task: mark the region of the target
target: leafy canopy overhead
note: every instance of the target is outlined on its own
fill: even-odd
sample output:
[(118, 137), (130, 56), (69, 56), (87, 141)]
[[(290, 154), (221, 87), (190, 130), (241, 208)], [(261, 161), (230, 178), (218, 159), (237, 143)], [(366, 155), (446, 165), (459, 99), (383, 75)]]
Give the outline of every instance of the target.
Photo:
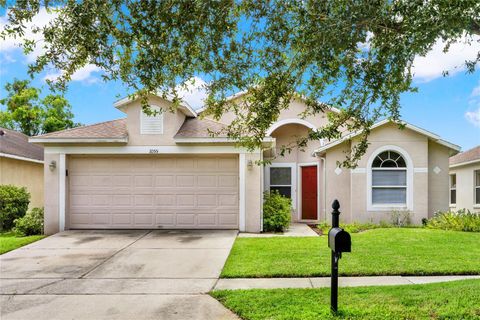
[[(370, 125), (381, 116), (399, 120), (399, 95), (412, 89), (412, 64), (416, 55), (425, 55), (438, 39), (444, 40), (447, 46), (460, 39), (473, 43), (472, 35), (480, 34), (480, 2), (476, 0), (445, 1), (441, 0), (419, 1), (411, 0), (381, 1), (323, 0), (319, 1), (291, 0), (264, 1), (250, 0), (162, 0), (112, 0), (54, 1), (26, 0), (7, 5), (5, 0), (0, 0), (8, 10), (8, 23), (2, 34), (10, 36), (21, 36), (28, 21), (43, 7), (56, 12), (56, 18), (38, 31), (43, 34), (44, 53), (29, 67), (32, 75), (52, 66), (64, 72), (61, 78), (51, 85), (63, 88), (76, 70), (87, 64), (95, 64), (103, 69), (105, 80), (120, 80), (142, 97), (146, 106), (148, 92), (173, 92), (175, 105), (179, 103), (176, 89), (194, 76), (202, 76), (209, 80), (207, 87), (206, 113), (219, 118), (225, 111), (234, 111), (239, 114), (228, 130), (229, 136), (252, 148), (260, 146), (266, 131), (297, 92), (305, 97), (311, 114), (324, 111), (327, 105), (342, 109), (340, 113), (332, 116), (328, 126), (310, 134), (308, 139), (338, 138), (342, 130), (363, 130), (362, 140), (343, 164), (351, 164), (365, 151)], [(233, 93), (246, 90), (249, 94), (244, 109), (226, 97)], [(474, 60), (465, 62), (469, 71), (473, 73), (480, 54)], [(36, 45), (33, 41), (25, 41), (24, 46), (27, 52)]]
[(6, 111), (0, 111), (0, 127), (16, 130), (30, 136), (62, 130), (75, 127), (81, 125), (73, 121), (74, 116), (69, 103), (62, 95), (49, 94), (40, 100), (40, 89), (31, 86), (29, 80), (20, 80), (16, 79), (11, 83), (6, 83), (5, 88), (7, 95), (5, 98), (0, 100), (0, 104), (6, 105)]

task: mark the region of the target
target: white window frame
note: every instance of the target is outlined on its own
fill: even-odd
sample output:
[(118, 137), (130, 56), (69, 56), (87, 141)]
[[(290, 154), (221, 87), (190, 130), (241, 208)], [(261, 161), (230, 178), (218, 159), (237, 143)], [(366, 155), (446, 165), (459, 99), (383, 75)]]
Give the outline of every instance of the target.
[[(457, 186), (457, 182), (456, 180), (455, 188), (452, 187), (452, 177), (455, 176), (455, 180), (457, 179), (457, 175), (456, 173), (453, 173), (449, 174), (449, 207), (456, 207), (457, 197), (457, 191), (456, 184)], [(451, 194), (452, 190), (455, 190), (456, 197), (455, 203), (452, 203)]]
[(477, 189), (480, 189), (480, 185), (477, 185), (477, 174), (480, 174), (480, 169), (476, 169), (478, 170), (474, 170), (474, 175), (473, 179), (474, 179), (473, 183), (474, 187), (474, 193), (473, 197), (474, 201), (473, 206), (475, 208), (480, 208), (480, 199), (477, 199), (476, 193)]
[(266, 191), (270, 191), (270, 168), (290, 168), (291, 170), (291, 192), (292, 208), (295, 209), (297, 208), (297, 180), (296, 163), (271, 163), (270, 165), (266, 165), (265, 168), (264, 190)]
[[(156, 135), (163, 134), (164, 132), (164, 112), (160, 106), (155, 105), (151, 105), (149, 106), (152, 110), (156, 110), (160, 112), (155, 116), (148, 116), (145, 112), (144, 114), (143, 108), (140, 108), (140, 134), (145, 135)], [(145, 117), (148, 117), (156, 119), (161, 123), (161, 127), (159, 130), (151, 131), (145, 129), (144, 126)]]
[[(413, 162), (411, 158), (407, 152), (402, 148), (394, 145), (386, 145), (376, 149), (370, 156), (367, 163), (367, 211), (380, 211), (403, 210), (408, 210), (413, 211)], [(406, 165), (406, 177), (407, 181), (406, 188), (406, 204), (373, 204), (372, 193), (372, 171), (373, 173), (372, 166), (374, 160), (378, 155), (385, 151), (393, 151), (401, 155), (405, 161)]]

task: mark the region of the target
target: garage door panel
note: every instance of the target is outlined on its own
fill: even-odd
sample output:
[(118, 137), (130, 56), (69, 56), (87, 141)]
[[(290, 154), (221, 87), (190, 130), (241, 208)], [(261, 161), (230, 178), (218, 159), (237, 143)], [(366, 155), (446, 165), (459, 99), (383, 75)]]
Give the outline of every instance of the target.
[(238, 156), (189, 156), (167, 157), (158, 156), (140, 157), (95, 157), (91, 156), (69, 157), (68, 163), (69, 175), (69, 222), (71, 228), (221, 228), (227, 229), (238, 228)]

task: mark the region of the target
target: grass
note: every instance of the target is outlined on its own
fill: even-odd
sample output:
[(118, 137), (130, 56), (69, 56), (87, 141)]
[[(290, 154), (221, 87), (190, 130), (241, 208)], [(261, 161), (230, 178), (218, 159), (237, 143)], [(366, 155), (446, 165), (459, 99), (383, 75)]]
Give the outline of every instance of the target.
[(22, 237), (17, 237), (12, 233), (14, 232), (6, 232), (4, 233), (0, 233), (0, 254), (3, 254), (10, 251), (21, 247), (31, 243), (39, 240), (45, 237), (44, 235), (38, 235)]
[(313, 319), (436, 319), (480, 319), (480, 280), (468, 280), (445, 283), (439, 283), (423, 285), (416, 285), (377, 287), (339, 288), (339, 310), (338, 317), (333, 317), (330, 312), (330, 293), (329, 288), (313, 289), (288, 289), (254, 290), (212, 291), (211, 295), (242, 318), (247, 320), (266, 319), (300, 319), (304, 320)]
[[(480, 233), (472, 233), (414, 228), (390, 228), (370, 230), (352, 235), (352, 252), (344, 254), (340, 262), (340, 275), (349, 276), (382, 275), (442, 275), (465, 274), (480, 274)], [(281, 238), (237, 238), (229, 257), (220, 276), (226, 278), (249, 277), (289, 277), (330, 276), (330, 251), (327, 245), (327, 237), (323, 237)]]

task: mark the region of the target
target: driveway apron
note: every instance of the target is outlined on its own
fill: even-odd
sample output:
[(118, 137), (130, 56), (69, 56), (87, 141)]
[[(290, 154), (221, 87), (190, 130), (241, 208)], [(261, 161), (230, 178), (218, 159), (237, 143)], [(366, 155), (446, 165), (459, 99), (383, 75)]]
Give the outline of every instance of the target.
[(60, 233), (0, 256), (0, 319), (207, 319), (238, 319), (235, 315), (207, 294), (215, 285), (238, 232), (231, 230), (152, 230), (74, 230)]

